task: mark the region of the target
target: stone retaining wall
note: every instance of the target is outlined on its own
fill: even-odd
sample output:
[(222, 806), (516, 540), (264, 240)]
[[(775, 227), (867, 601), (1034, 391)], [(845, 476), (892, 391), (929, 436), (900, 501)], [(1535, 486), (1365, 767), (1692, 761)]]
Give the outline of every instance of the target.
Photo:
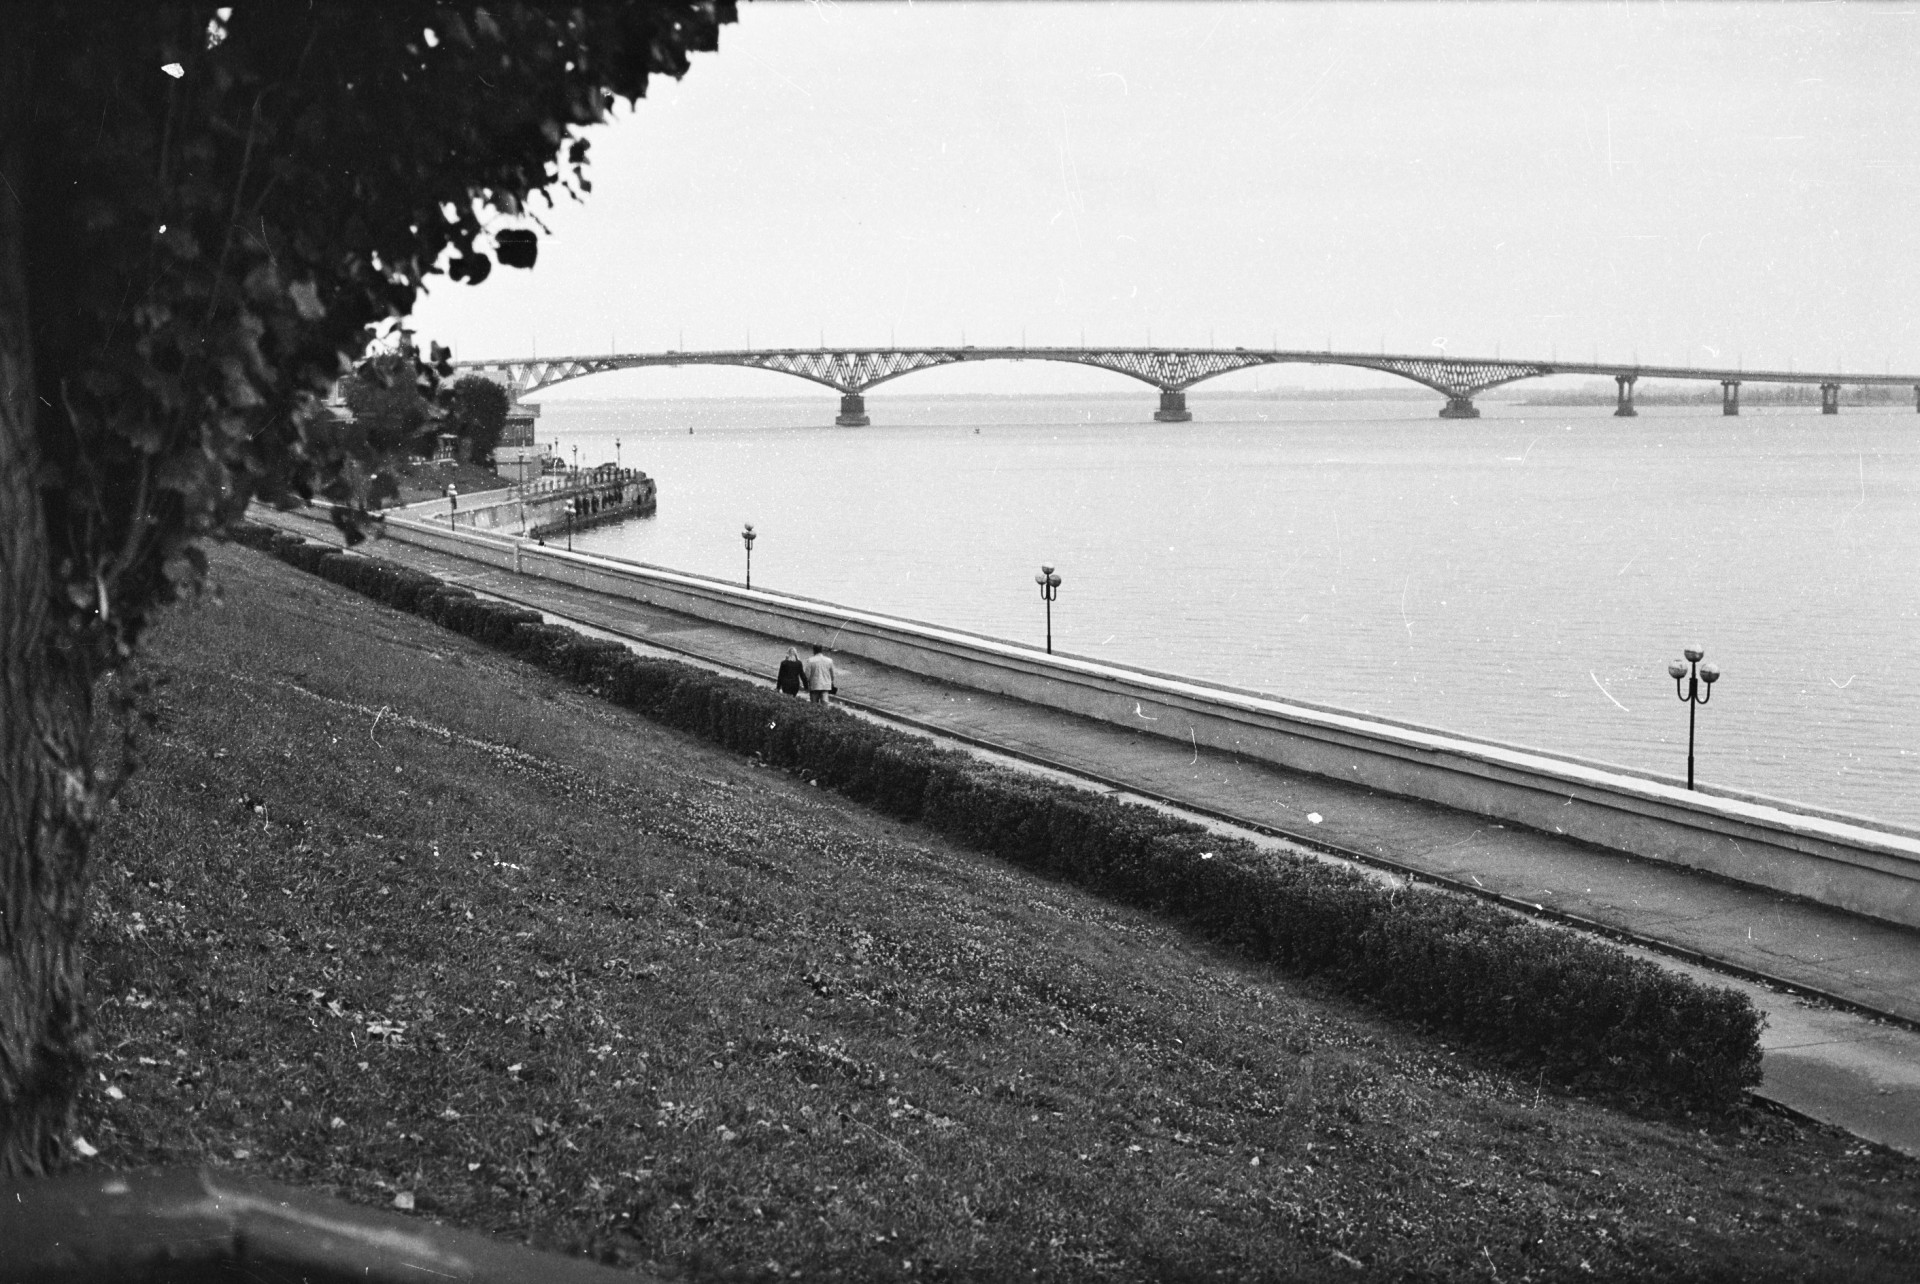
[(1275, 764), (1518, 824), (1642, 857), (1681, 865), (1902, 924), (1920, 927), (1920, 832), (1732, 790), (1694, 790), (1648, 773), (1316, 706), (1155, 672), (1042, 651), (1002, 640), (676, 572), (396, 518), (386, 523), (389, 537), (502, 567), (765, 634), (782, 645), (810, 641), (912, 672)]

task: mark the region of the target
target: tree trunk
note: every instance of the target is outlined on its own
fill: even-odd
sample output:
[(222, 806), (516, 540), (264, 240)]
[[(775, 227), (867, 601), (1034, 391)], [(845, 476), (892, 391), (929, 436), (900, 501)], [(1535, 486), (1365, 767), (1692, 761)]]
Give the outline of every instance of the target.
[(31, 57), (25, 41), (0, 39), (0, 1175), (41, 1172), (59, 1160), (84, 1068), (82, 1037), (86, 1000), (80, 950), (86, 857), (94, 825), (98, 784), (90, 763), (91, 691), (84, 648), (53, 636), (45, 507), (40, 490), (35, 378), (27, 283), (28, 200), (33, 192), (28, 154)]

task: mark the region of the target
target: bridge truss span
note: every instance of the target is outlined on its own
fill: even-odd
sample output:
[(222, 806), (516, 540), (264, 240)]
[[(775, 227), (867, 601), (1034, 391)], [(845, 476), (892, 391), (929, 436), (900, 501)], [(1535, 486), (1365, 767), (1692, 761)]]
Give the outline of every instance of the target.
[(1529, 363), (1433, 358), (1383, 357), (1372, 361), (1350, 359), (1342, 364), (1362, 365), (1395, 374), (1439, 391), (1449, 399), (1440, 413), (1442, 417), (1459, 418), (1478, 417), (1478, 410), (1472, 404), (1473, 397), (1492, 388), (1522, 379), (1543, 376), (1557, 372), (1552, 367)]
[(1087, 351), (1069, 355), (1066, 351), (1053, 358), (1112, 370), (1153, 385), (1165, 392), (1180, 392), (1206, 379), (1234, 371), (1273, 363), (1273, 354), (1246, 351), (1147, 349)]
[(456, 362), (456, 367), (503, 383), (515, 399), (564, 382), (606, 372), (655, 366), (707, 365), (762, 369), (795, 376), (837, 390), (841, 395), (840, 425), (865, 425), (865, 390), (917, 371), (965, 362), (997, 360), (1049, 360), (1109, 370), (1157, 387), (1161, 402), (1156, 420), (1187, 421), (1185, 391), (1203, 381), (1240, 370), (1272, 364), (1340, 365), (1389, 373), (1433, 389), (1446, 398), (1441, 418), (1477, 418), (1473, 398), (1483, 392), (1518, 380), (1562, 374), (1608, 375), (1620, 385), (1618, 414), (1633, 415), (1632, 388), (1639, 378), (1719, 381), (1726, 391), (1727, 414), (1738, 414), (1738, 386), (1743, 382), (1820, 384), (1825, 413), (1837, 413), (1841, 385), (1912, 384), (1920, 410), (1920, 375), (1879, 375), (1549, 362), (1405, 354), (1234, 348), (1068, 347), (982, 347), (956, 346), (688, 351)]
[(962, 358), (946, 351), (890, 349), (873, 351), (740, 353), (734, 364), (788, 373), (836, 388), (844, 395), (861, 393), (878, 384), (918, 370), (954, 363)]

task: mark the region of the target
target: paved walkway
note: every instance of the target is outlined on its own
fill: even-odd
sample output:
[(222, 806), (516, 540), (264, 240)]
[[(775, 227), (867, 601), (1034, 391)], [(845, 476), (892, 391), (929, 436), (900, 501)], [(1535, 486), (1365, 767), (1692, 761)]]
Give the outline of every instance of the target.
[[(1660, 962), (1746, 991), (1767, 1015), (1762, 1095), (1799, 1112), (1920, 1157), (1920, 932), (1440, 807), (1261, 764), (1012, 699), (970, 690), (853, 657), (835, 657), (845, 703), (891, 720), (1088, 779), (1119, 793), (1159, 801), (1307, 847), (1434, 879), (1598, 930), (1639, 946)], [(388, 541), (380, 541), (376, 554), (566, 620), (770, 682), (785, 648), (801, 639), (774, 638)], [(322, 522), (273, 513), (273, 523), (337, 543), (337, 532)]]

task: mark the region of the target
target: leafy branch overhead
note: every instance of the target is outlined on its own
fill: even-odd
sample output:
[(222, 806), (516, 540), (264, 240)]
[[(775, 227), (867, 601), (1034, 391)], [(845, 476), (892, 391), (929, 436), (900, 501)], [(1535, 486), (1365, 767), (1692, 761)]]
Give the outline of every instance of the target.
[(234, 519), (250, 499), (325, 498), (362, 508), (369, 496), (368, 440), (324, 423), (316, 402), (368, 344), (372, 327), (409, 313), (425, 277), (437, 271), (478, 284), (497, 262), (531, 268), (539, 248), (526, 203), (535, 194), (587, 192), (585, 126), (605, 119), (616, 99), (638, 99), (654, 74), (683, 75), (691, 52), (712, 49), (734, 6), (721, 0), (616, 4), (105, 6), (56, 3), (10, 14), (28, 42), (27, 255), (41, 484), (57, 596), (72, 626), (115, 658), (131, 646), (147, 608), (198, 576), (193, 539)]
[[(196, 541), (238, 519), (250, 500), (324, 496), (362, 513), (379, 485), (385, 431), (325, 414), (320, 401), (384, 325), (408, 314), (426, 277), (440, 270), (477, 283), (498, 262), (530, 268), (538, 251), (529, 198), (587, 191), (585, 127), (644, 93), (653, 74), (680, 75), (734, 15), (731, 0), (651, 0), (440, 5), (415, 1), (124, 5), (46, 0), (0, 12), (0, 1174), (43, 1170), (58, 1162), (85, 1064), (86, 987), (80, 951), (88, 851), (114, 776), (95, 768), (92, 733), (98, 677), (130, 657), (150, 610), (198, 583), (205, 566)], [(399, 371), (404, 392), (438, 404), (444, 354)]]

